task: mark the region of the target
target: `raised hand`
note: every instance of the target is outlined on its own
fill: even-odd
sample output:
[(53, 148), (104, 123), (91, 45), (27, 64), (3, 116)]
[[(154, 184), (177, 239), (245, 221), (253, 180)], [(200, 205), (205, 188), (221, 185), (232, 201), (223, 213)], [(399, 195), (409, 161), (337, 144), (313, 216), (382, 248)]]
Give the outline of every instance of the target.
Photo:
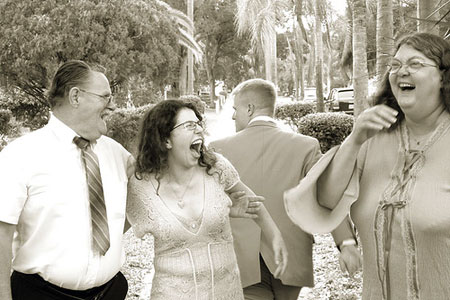
[(372, 137), (377, 133), (384, 129), (388, 129), (392, 124), (396, 122), (398, 112), (391, 108), (386, 105), (377, 105), (362, 112), (358, 117), (355, 122), (354, 128), (352, 132), (349, 137), (354, 143), (358, 145), (362, 145), (366, 140)]
[(251, 218), (253, 219), (258, 217), (258, 212), (260, 211), (261, 205), (265, 200), (265, 198), (261, 196), (256, 196), (248, 195), (243, 191), (239, 191), (228, 194), (232, 201), (232, 206), (231, 206), (229, 215), (230, 217)]

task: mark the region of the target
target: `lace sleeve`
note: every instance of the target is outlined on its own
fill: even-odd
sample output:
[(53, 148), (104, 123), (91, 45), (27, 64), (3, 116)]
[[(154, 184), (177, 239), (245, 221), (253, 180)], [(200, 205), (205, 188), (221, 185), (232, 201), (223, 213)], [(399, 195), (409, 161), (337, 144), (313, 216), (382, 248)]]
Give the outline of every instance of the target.
[(240, 181), (239, 175), (238, 173), (232, 164), (222, 155), (218, 153), (215, 153), (216, 157), (217, 157), (217, 161), (214, 167), (219, 173), (220, 174), (219, 181), (222, 186), (223, 186), (225, 191), (229, 190)]
[(144, 202), (145, 198), (145, 192), (142, 187), (142, 184), (133, 175), (128, 182), (127, 200), (127, 204), (126, 208), (127, 218), (133, 229), (134, 234), (139, 238), (141, 238), (148, 232), (147, 227), (148, 227), (146, 214), (148, 213), (148, 209), (146, 207)]

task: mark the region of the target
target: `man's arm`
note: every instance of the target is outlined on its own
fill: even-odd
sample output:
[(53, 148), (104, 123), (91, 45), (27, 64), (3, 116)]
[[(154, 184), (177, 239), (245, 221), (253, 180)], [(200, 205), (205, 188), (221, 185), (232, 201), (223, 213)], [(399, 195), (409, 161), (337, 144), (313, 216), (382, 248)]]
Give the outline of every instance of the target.
[(0, 299), (5, 300), (12, 300), (10, 280), (11, 272), (12, 248), (12, 244), (14, 232), (16, 226), (11, 224), (5, 223), (0, 221)]

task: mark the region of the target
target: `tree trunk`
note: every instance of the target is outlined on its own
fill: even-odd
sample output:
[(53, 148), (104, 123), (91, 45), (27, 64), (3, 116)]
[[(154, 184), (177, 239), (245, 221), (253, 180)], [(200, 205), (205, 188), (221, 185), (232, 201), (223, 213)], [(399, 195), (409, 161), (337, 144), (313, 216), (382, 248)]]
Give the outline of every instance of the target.
[(270, 33), (270, 38), (266, 41), (265, 42), (264, 49), (265, 47), (264, 53), (265, 79), (272, 82), (277, 86), (277, 70), (276, 37), (276, 32), (274, 31)]
[(352, 50), (353, 28), (353, 19), (352, 4), (351, 0), (347, 0), (347, 5), (346, 14), (348, 22), (347, 22), (345, 39), (344, 41), (344, 45), (341, 58), (341, 71), (344, 81), (348, 83), (352, 80), (352, 76), (353, 72), (352, 67)]
[(182, 61), (180, 69), (179, 78), (179, 85), (178, 87), (180, 97), (182, 95), (186, 95), (187, 93), (187, 86), (188, 66), (188, 61), (187, 56), (183, 56), (185, 57), (182, 57)]
[(323, 48), (322, 25), (322, 21), (320, 8), (321, 0), (316, 0), (314, 4), (315, 26), (314, 25), (315, 31), (315, 71), (316, 69), (315, 76), (316, 96), (317, 112), (324, 112), (323, 91)]
[(295, 0), (295, 11), (298, 27), (296, 27), (294, 22), (294, 27), (295, 47), (296, 67), (297, 81), (295, 85), (296, 87), (296, 94), (295, 96), (297, 100), (304, 100), (304, 82), (303, 59), (303, 43), (302, 20), (301, 18), (303, 13), (302, 4), (303, 6), (303, 0)]
[(354, 114), (356, 118), (367, 106), (368, 84), (367, 54), (366, 16), (366, 5), (364, 0), (352, 0), (353, 8), (353, 76), (354, 98)]
[[(187, 94), (194, 94), (194, 60), (192, 51), (188, 48), (188, 55), (187, 53), (188, 59), (188, 71), (187, 90)], [(193, 12), (194, 8), (194, 0), (187, 0), (187, 15), (194, 23), (194, 16)], [(194, 35), (194, 31), (193, 33), (190, 29), (189, 32), (193, 37)]]
[(393, 19), (392, 0), (377, 0), (377, 12), (376, 35), (376, 66), (377, 82), (380, 82), (382, 77), (386, 71), (391, 55), (393, 55), (394, 46), (393, 33)]
[(312, 86), (313, 84), (314, 75), (315, 57), (315, 38), (313, 43), (311, 40), (310, 54), (309, 52), (308, 59), (308, 65), (307, 82), (307, 86)]
[[(433, 12), (438, 8), (439, 4), (439, 0), (417, 0), (417, 18), (421, 19), (438, 20), (440, 15), (438, 11), (432, 15)], [(418, 20), (417, 23), (417, 30), (420, 32), (426, 32), (433, 33), (439, 35), (439, 25), (434, 26), (435, 22), (429, 22)]]

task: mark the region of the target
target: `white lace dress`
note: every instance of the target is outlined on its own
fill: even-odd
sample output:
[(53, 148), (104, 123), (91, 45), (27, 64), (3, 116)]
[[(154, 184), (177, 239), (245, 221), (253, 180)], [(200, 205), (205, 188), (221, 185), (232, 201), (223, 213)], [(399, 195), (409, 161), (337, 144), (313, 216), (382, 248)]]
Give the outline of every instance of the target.
[(219, 177), (216, 172), (213, 176), (205, 174), (205, 192), (203, 213), (199, 220), (186, 220), (174, 214), (155, 193), (154, 189), (150, 182), (144, 179), (139, 181), (134, 177), (129, 181), (128, 190), (127, 216), (137, 237), (142, 237), (148, 233), (154, 235), (155, 247), (155, 256), (154, 260), (155, 274), (152, 285), (151, 300), (187, 299), (191, 300), (210, 299), (231, 299), (236, 300), (243, 299), (242, 288), (233, 243), (229, 219), (229, 213), (231, 201), (224, 191), (230, 189), (240, 179), (233, 166), (222, 156), (217, 153), (218, 161), (212, 171), (218, 170), (223, 174)]

